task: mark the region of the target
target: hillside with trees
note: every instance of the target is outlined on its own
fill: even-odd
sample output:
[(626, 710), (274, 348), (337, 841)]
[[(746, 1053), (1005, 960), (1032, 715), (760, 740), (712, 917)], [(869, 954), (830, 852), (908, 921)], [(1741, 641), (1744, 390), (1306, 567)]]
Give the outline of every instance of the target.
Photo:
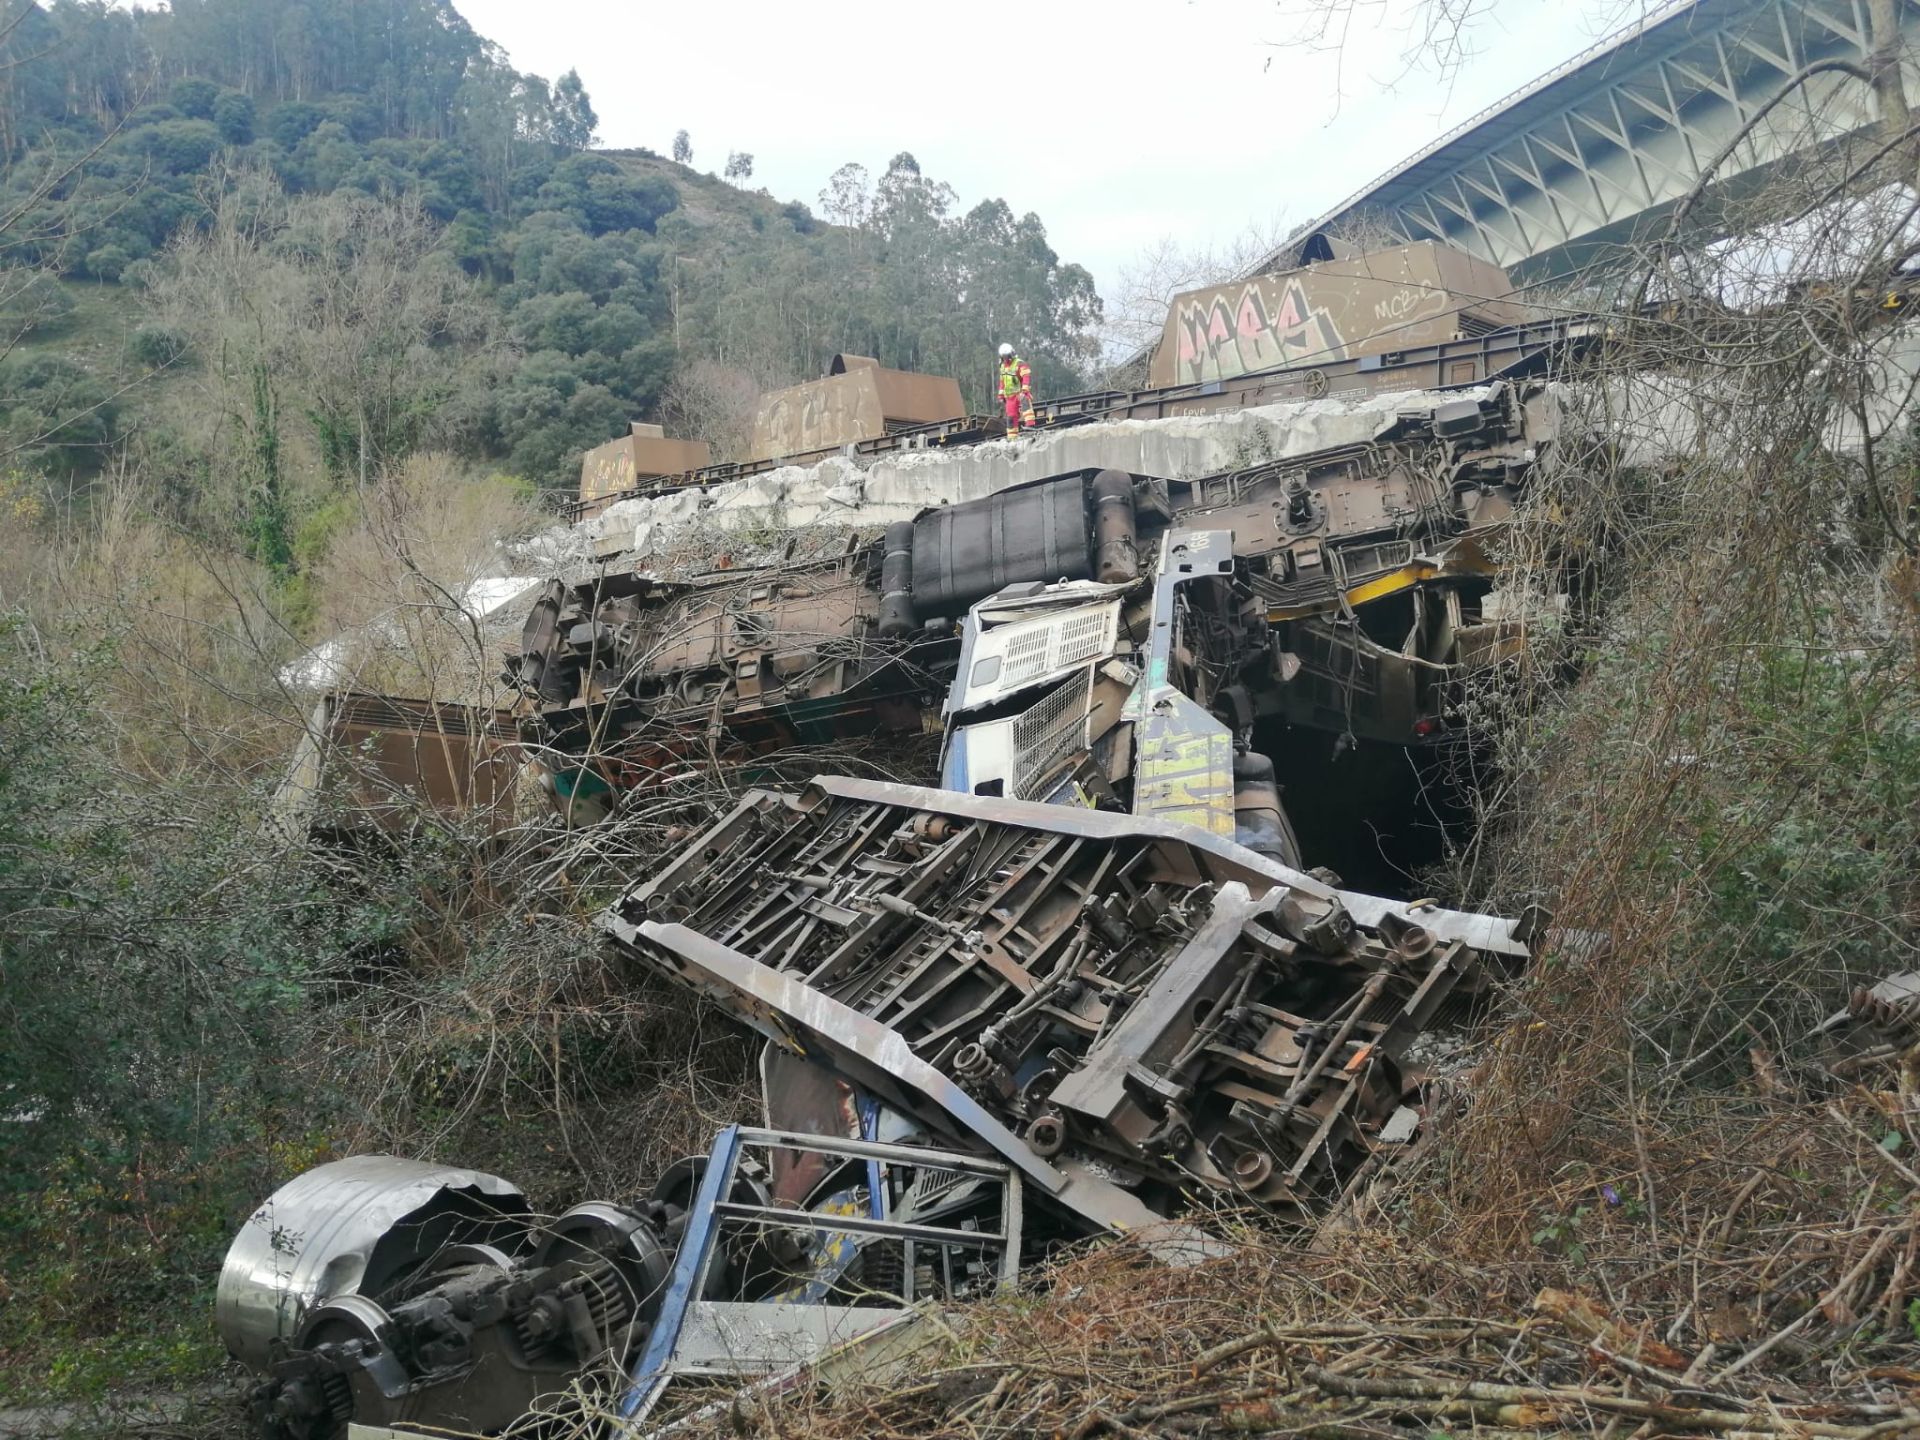
[[(247, 249), (268, 309), (287, 300), (288, 264), (311, 280), (319, 256), (298, 250), (313, 226), (350, 245), (362, 231), (406, 235), (409, 263), (469, 313), (461, 327), (434, 336), (434, 380), (424, 390), (341, 401), (340, 386), (381, 385), (382, 375), (332, 371), (329, 395), (289, 391), (290, 374), (268, 364), (282, 452), (311, 450), (328, 477), (361, 476), (426, 443), (540, 489), (571, 485), (580, 452), (638, 419), (686, 418), (700, 397), (809, 379), (840, 349), (873, 354), (889, 365), (963, 375), (984, 401), (986, 361), (999, 337), (1017, 334), (1052, 390), (1072, 390), (1090, 374), (1100, 304), (1084, 269), (1059, 261), (1038, 218), (989, 199), (967, 210), (904, 151), (874, 180), (852, 163), (827, 182), (825, 223), (807, 206), (745, 191), (753, 157), (727, 156), (728, 183), (644, 151), (595, 151), (597, 117), (576, 73), (548, 80), (519, 72), (445, 0), (184, 0), (163, 11), (56, 0), (17, 8), (0, 40), (0, 199), (15, 357), (3, 383), (8, 443), (61, 473), (98, 471), (123, 441), (167, 449), (174, 437), (139, 381), (162, 368), (227, 385), (231, 335), (204, 309), (183, 315), (181, 295), (228, 283)], [(113, 287), (130, 363), (92, 375), (65, 358), (61, 326), (76, 286)], [(402, 426), (357, 413), (351, 434), (340, 430), (342, 405), (406, 416)], [(264, 326), (262, 345), (294, 342)]]

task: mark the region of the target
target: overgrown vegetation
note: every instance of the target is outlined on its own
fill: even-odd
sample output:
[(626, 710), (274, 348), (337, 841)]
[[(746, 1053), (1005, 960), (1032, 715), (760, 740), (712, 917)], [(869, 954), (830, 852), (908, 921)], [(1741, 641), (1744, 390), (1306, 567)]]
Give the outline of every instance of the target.
[[(243, 789), (163, 782), (116, 767), (104, 742), (120, 721), (103, 702), (127, 637), (116, 635), (54, 661), (45, 635), (15, 613), (0, 623), (6, 678), (0, 684), (0, 1017), (0, 1233), (6, 1234), (0, 1291), (0, 1367), (9, 1390), (89, 1388), (107, 1373), (137, 1381), (203, 1374), (214, 1357), (201, 1327), (171, 1318), (208, 1295), (237, 1193), (265, 1182), (337, 1118), (327, 1098), (296, 1080), (298, 1016), (355, 940), (382, 925), (380, 901), (347, 902), (307, 871), (283, 865), (256, 843)], [(128, 1312), (168, 1318), (155, 1338), (113, 1363), (90, 1338), (117, 1330)]]
[[(1589, 397), (1578, 418), (1610, 441), (1543, 489), (1515, 539), (1520, 588), (1544, 578), (1528, 557), (1568, 551), (1584, 559), (1587, 594), (1567, 637), (1582, 678), (1570, 689), (1529, 677), (1482, 792), (1481, 840), (1462, 862), (1465, 891), (1502, 907), (1544, 900), (1570, 934), (1526, 988), (1523, 1025), (1497, 1051), (1496, 1071), (1512, 1073), (1467, 1129), (1468, 1154), (1545, 1184), (1557, 1154), (1699, 1096), (1775, 1095), (1807, 1082), (1808, 1032), (1851, 991), (1920, 961), (1920, 617), (1915, 588), (1920, 481), (1908, 402), (1912, 384), (1888, 359), (1904, 340), (1876, 304), (1907, 240), (1901, 194), (1866, 197), (1739, 244), (1659, 259), (1654, 280), (1675, 296), (1667, 319), (1645, 321), (1629, 343), (1644, 368), (1638, 378)], [(1732, 317), (1711, 301), (1732, 292), (1749, 303)]]

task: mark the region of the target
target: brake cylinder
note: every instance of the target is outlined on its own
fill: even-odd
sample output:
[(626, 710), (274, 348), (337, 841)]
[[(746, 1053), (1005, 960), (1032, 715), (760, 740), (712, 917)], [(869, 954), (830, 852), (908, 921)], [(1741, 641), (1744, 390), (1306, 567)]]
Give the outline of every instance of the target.
[(891, 639), (904, 638), (912, 634), (916, 627), (912, 601), (912, 565), (914, 526), (909, 520), (888, 525), (884, 535), (879, 620), (879, 635)]
[(1099, 582), (1107, 584), (1128, 583), (1140, 577), (1133, 485), (1130, 476), (1120, 470), (1108, 469), (1097, 473), (1092, 483), (1095, 576)]

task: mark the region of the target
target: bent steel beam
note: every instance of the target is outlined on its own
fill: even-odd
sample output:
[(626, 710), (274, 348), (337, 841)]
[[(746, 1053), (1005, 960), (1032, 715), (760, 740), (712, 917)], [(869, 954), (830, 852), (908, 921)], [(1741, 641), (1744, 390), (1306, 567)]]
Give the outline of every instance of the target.
[(648, 943), (676, 957), (681, 977), (694, 988), (724, 1002), (774, 1042), (811, 1056), (906, 1112), (929, 1118), (945, 1133), (971, 1134), (1018, 1169), (1022, 1176), (1096, 1229), (1141, 1229), (1162, 1220), (1126, 1191), (1092, 1174), (1069, 1175), (1045, 1161), (939, 1070), (915, 1056), (901, 1035), (804, 984), (681, 925), (644, 922), (634, 927), (610, 914), (600, 922), (606, 931), (633, 946)]

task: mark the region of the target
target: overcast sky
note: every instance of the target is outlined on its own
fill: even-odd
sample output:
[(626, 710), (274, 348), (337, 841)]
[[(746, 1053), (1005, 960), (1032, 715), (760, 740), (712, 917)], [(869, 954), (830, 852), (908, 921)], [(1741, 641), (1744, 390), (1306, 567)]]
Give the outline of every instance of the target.
[(1360, 4), (1339, 50), (1303, 41), (1304, 0), (1038, 0), (926, 6), (907, 0), (827, 0), (808, 4), (705, 0), (620, 5), (603, 0), (454, 0), (478, 32), (504, 46), (516, 67), (550, 77), (578, 68), (600, 117), (602, 144), (668, 152), (676, 129), (689, 130), (697, 169), (720, 172), (731, 149), (753, 154), (753, 185), (813, 206), (830, 172), (853, 159), (877, 174), (896, 151), (911, 150), (927, 175), (953, 184), (964, 207), (993, 195), (1043, 218), (1056, 251), (1090, 269), (1104, 294), (1127, 263), (1164, 235), (1191, 246), (1318, 215), (1439, 134), (1589, 45), (1622, 20), (1632, 0), (1494, 0), (1466, 36), (1471, 56), (1449, 75), (1406, 63), (1417, 0)]

